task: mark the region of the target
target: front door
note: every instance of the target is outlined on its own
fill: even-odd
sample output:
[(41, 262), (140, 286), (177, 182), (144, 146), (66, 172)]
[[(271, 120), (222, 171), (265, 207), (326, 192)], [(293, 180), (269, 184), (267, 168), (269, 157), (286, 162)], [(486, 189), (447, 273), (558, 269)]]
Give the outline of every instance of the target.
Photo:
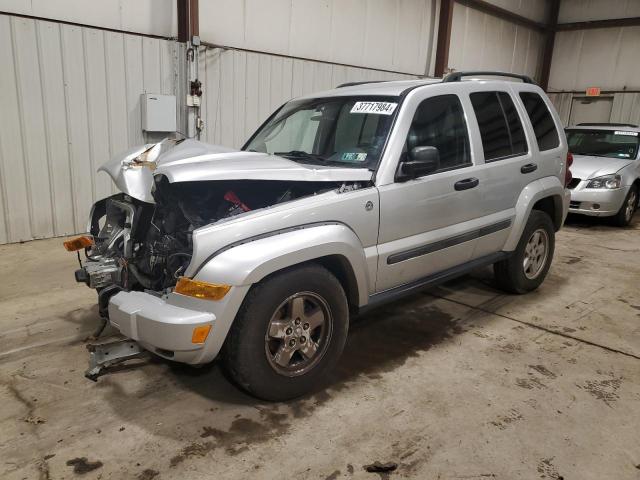
[(472, 161), (468, 130), (460, 98), (452, 93), (427, 98), (421, 101), (416, 108), (400, 160), (406, 160), (414, 147), (432, 146), (438, 149), (441, 166), (437, 171), (419, 178), (380, 186), (380, 217), (378, 272), (375, 290), (379, 292), (420, 279), (429, 275), (466, 262), (471, 259), (484, 212), (476, 172), (477, 168)]

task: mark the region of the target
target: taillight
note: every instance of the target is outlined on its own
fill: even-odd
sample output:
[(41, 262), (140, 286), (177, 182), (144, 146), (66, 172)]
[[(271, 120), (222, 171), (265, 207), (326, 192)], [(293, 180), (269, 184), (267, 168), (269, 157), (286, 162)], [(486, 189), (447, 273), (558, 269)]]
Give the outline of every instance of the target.
[(572, 174), (570, 170), (570, 168), (573, 163), (573, 157), (572, 153), (568, 150), (566, 160), (565, 181), (565, 187), (567, 187), (571, 181), (572, 179)]

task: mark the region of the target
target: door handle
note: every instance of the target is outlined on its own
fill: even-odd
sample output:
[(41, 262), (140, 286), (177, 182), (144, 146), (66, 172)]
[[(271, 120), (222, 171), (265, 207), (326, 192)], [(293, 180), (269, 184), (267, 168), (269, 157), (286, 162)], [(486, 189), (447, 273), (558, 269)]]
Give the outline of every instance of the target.
[(458, 191), (469, 189), (476, 187), (479, 183), (478, 179), (474, 177), (470, 178), (469, 178), (456, 182), (454, 185), (455, 190)]
[(537, 170), (537, 164), (531, 163), (530, 163), (521, 167), (521, 173), (526, 174), (526, 173), (530, 173), (536, 170)]

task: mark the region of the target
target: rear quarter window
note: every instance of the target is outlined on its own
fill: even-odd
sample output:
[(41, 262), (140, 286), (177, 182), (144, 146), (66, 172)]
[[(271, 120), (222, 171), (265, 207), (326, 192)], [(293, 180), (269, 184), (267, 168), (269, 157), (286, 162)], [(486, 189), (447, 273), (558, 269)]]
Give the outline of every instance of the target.
[(485, 161), (492, 161), (527, 153), (527, 146), (521, 121), (510, 95), (505, 92), (476, 92), (469, 94), (479, 126), (484, 153)]
[(560, 143), (557, 130), (551, 114), (546, 104), (539, 94), (532, 92), (520, 92), (520, 97), (524, 105), (532, 125), (540, 152), (558, 147)]

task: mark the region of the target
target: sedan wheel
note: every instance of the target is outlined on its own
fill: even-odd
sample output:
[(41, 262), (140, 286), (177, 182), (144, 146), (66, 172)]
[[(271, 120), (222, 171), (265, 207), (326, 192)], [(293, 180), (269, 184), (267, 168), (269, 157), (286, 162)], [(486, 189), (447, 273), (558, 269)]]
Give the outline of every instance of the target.
[(631, 190), (625, 204), (625, 219), (627, 223), (631, 221), (636, 208), (637, 200), (637, 194), (635, 190)]

